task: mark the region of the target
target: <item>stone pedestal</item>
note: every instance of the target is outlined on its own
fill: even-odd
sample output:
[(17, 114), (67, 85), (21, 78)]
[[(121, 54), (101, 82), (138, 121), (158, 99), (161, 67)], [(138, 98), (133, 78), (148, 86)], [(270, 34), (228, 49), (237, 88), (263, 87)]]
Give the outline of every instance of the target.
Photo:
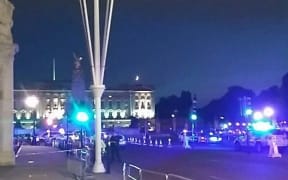
[(13, 43), (13, 39), (11, 33), (12, 23), (13, 25), (12, 16), (14, 8), (12, 4), (7, 0), (0, 0), (0, 166), (11, 166), (15, 164), (15, 160), (13, 142), (13, 81), (13, 64), (15, 52), (15, 47)]
[[(5, 165), (14, 165), (15, 161), (14, 155), (13, 140), (13, 69), (14, 49), (14, 45), (9, 48), (4, 48), (0, 44), (0, 166)], [(4, 49), (7, 51), (3, 52)]]

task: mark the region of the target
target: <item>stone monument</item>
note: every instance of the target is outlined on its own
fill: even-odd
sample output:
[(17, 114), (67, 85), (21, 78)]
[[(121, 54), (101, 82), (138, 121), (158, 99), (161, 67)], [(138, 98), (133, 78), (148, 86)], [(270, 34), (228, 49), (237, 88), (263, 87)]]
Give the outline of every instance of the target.
[(17, 47), (14, 45), (11, 30), (13, 23), (12, 19), (14, 7), (9, 0), (0, 0), (0, 166), (10, 166), (15, 164), (15, 160), (13, 144), (13, 69), (14, 57)]

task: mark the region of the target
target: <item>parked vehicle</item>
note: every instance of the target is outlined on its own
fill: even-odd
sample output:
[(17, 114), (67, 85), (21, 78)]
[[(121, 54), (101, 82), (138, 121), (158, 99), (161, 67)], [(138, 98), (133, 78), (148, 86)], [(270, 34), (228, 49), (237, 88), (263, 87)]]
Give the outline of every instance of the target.
[(264, 150), (263, 149), (268, 147), (269, 145), (269, 141), (271, 141), (272, 136), (275, 136), (276, 138), (276, 142), (277, 146), (281, 149), (286, 148), (288, 147), (288, 139), (286, 134), (285, 131), (284, 131), (277, 129), (268, 133), (262, 134), (257, 134), (249, 133), (249, 137), (245, 134), (246, 135), (242, 135), (235, 139), (234, 143), (235, 149), (235, 150), (239, 150), (238, 151), (248, 147), (253, 148), (256, 152), (260, 152)]
[(60, 133), (56, 131), (52, 131), (50, 132), (45, 132), (41, 134), (36, 137), (36, 143), (39, 145), (43, 146), (48, 145), (52, 145), (53, 141), (55, 142), (56, 138), (57, 139), (63, 138), (63, 135)]

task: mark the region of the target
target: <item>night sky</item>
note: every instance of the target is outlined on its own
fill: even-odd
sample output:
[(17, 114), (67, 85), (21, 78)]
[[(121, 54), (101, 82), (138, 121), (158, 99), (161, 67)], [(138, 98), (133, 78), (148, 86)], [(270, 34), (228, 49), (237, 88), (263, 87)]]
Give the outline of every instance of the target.
[[(109, 88), (124, 83), (133, 83), (135, 76), (139, 73), (141, 83), (154, 85), (157, 97), (166, 96), (172, 94), (178, 94), (183, 90), (188, 90), (197, 94), (201, 105), (208, 103), (211, 99), (216, 98), (224, 94), (227, 88), (232, 85), (238, 85), (255, 90), (257, 92), (272, 85), (279, 85), (281, 78), (288, 70), (288, 0), (115, 0), (115, 6), (112, 25), (110, 44), (108, 54), (105, 83)], [(56, 58), (57, 70), (57, 80), (70, 80), (73, 59), (72, 52), (85, 57), (84, 65), (86, 69), (87, 79), (90, 75), (89, 66), (78, 0), (12, 0), (15, 7), (13, 35), (20, 47), (20, 51), (15, 60), (15, 78), (17, 82), (30, 80), (35, 81), (52, 79), (51, 67), (53, 58)]]

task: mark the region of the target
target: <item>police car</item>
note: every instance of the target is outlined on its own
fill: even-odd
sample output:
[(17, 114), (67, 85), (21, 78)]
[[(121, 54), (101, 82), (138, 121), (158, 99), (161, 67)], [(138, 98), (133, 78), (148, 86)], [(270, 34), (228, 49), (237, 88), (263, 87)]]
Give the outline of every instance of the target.
[(242, 135), (236, 138), (234, 142), (235, 150), (239, 150), (238, 151), (248, 147), (249, 145), (250, 149), (252, 147), (256, 152), (260, 152), (262, 151), (269, 146), (269, 142), (273, 135), (276, 139), (276, 143), (278, 147), (282, 149), (288, 147), (288, 140), (286, 132), (282, 130), (278, 129), (273, 129), (275, 130), (272, 130), (268, 133), (260, 133), (248, 132), (248, 134)]

